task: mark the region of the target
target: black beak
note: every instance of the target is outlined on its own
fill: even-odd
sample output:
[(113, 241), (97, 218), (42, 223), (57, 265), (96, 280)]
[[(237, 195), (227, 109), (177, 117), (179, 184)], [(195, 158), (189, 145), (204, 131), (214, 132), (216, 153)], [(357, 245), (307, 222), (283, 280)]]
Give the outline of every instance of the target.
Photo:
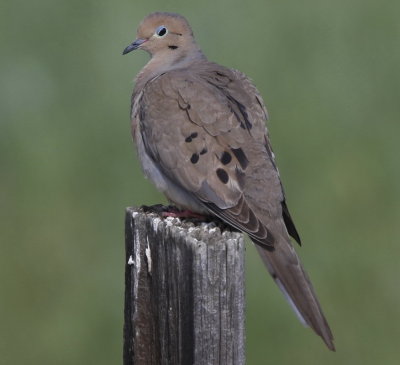
[(122, 54), (124, 55), (139, 48), (141, 44), (142, 44), (147, 40), (143, 39), (137, 39), (131, 44), (127, 47), (125, 48)]

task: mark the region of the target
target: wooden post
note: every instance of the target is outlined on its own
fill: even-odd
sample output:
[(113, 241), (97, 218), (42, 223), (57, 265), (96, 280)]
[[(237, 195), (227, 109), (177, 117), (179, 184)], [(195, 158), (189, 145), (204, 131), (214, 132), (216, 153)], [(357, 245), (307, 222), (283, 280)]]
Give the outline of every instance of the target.
[(196, 224), (175, 218), (162, 218), (154, 213), (144, 213), (142, 209), (128, 208), (126, 212), (126, 260), (125, 283), (124, 344), (124, 365), (245, 365), (244, 334), (244, 247), (242, 233), (227, 231), (222, 232), (214, 223), (200, 223)]

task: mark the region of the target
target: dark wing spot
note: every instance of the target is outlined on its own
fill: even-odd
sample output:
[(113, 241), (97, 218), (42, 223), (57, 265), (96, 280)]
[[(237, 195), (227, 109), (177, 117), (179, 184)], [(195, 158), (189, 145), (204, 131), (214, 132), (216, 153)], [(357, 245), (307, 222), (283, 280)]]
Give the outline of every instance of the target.
[(196, 132), (191, 133), (188, 137), (185, 138), (185, 142), (189, 143), (193, 141), (192, 140), (198, 136), (198, 133)]
[(285, 225), (290, 236), (294, 238), (298, 243), (300, 246), (301, 244), (301, 240), (299, 235), (297, 231), (286, 204), (285, 200), (283, 200), (281, 204), (282, 204), (282, 213)]
[(220, 159), (220, 160), (222, 163), (222, 164), (226, 165), (230, 163), (232, 159), (231, 154), (225, 151), (224, 151)]
[(207, 148), (204, 147), (200, 152), (200, 155), (205, 155), (203, 154), (207, 153)]
[(252, 124), (249, 119), (248, 114), (244, 105), (238, 102), (237, 102), (239, 109), (241, 112), (245, 120), (246, 127), (248, 130), (252, 129)]
[(194, 164), (196, 164), (199, 160), (199, 155), (197, 153), (193, 153), (195, 154), (192, 154), (190, 161)]
[(252, 129), (252, 123), (250, 122), (248, 114), (245, 106), (241, 103), (228, 94), (227, 96), (228, 100), (231, 101), (231, 102), (234, 107), (235, 105), (238, 110), (235, 111), (235, 108), (231, 106), (231, 110), (235, 115), (240, 124), (240, 127), (249, 131)]
[(240, 148), (234, 149), (236, 148), (231, 148), (231, 150), (235, 156), (239, 163), (242, 169), (244, 170), (247, 168), (249, 161), (246, 156), (242, 149)]
[(218, 168), (216, 171), (216, 173), (218, 177), (222, 183), (227, 184), (229, 180), (229, 177), (227, 173), (224, 169)]

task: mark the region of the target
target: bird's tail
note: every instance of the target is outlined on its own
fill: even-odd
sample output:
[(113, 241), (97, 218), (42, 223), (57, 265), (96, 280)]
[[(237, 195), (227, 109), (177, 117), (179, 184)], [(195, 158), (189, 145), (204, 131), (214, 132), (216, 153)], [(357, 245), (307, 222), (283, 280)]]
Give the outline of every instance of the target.
[(335, 351), (332, 333), (319, 303), (310, 280), (302, 266), (298, 256), (289, 241), (281, 237), (279, 241), (275, 243), (275, 250), (269, 251), (257, 245), (256, 246), (261, 257), (271, 275), (276, 283), (283, 293), (302, 323), (312, 328), (323, 340), (330, 350)]

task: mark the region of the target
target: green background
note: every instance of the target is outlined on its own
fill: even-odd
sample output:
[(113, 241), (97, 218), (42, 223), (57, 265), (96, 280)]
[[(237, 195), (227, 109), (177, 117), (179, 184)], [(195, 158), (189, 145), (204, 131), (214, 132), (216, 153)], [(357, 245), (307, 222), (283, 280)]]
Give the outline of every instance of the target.
[(199, 43), (210, 60), (242, 70), (252, 78), (264, 97), (270, 113), (270, 133), (291, 211), (304, 243), (300, 253), (314, 283), (336, 338), (337, 353), (330, 353), (316, 335), (301, 326), (268, 276), (250, 243), (247, 249), (247, 364), (398, 364), (400, 360), (399, 226), (400, 222), (399, 118), (400, 106), (400, 1), (345, 0), (169, 1), (40, 0), (36, 1), (1, 0), (0, 12), (0, 364), (122, 364), (123, 277), (124, 265), (124, 207), (131, 205), (150, 204), (166, 201), (142, 175), (131, 143), (129, 113), (132, 80), (148, 58), (144, 51), (121, 57), (122, 49), (134, 39), (137, 24), (147, 14), (156, 10), (180, 12), (189, 19)]

